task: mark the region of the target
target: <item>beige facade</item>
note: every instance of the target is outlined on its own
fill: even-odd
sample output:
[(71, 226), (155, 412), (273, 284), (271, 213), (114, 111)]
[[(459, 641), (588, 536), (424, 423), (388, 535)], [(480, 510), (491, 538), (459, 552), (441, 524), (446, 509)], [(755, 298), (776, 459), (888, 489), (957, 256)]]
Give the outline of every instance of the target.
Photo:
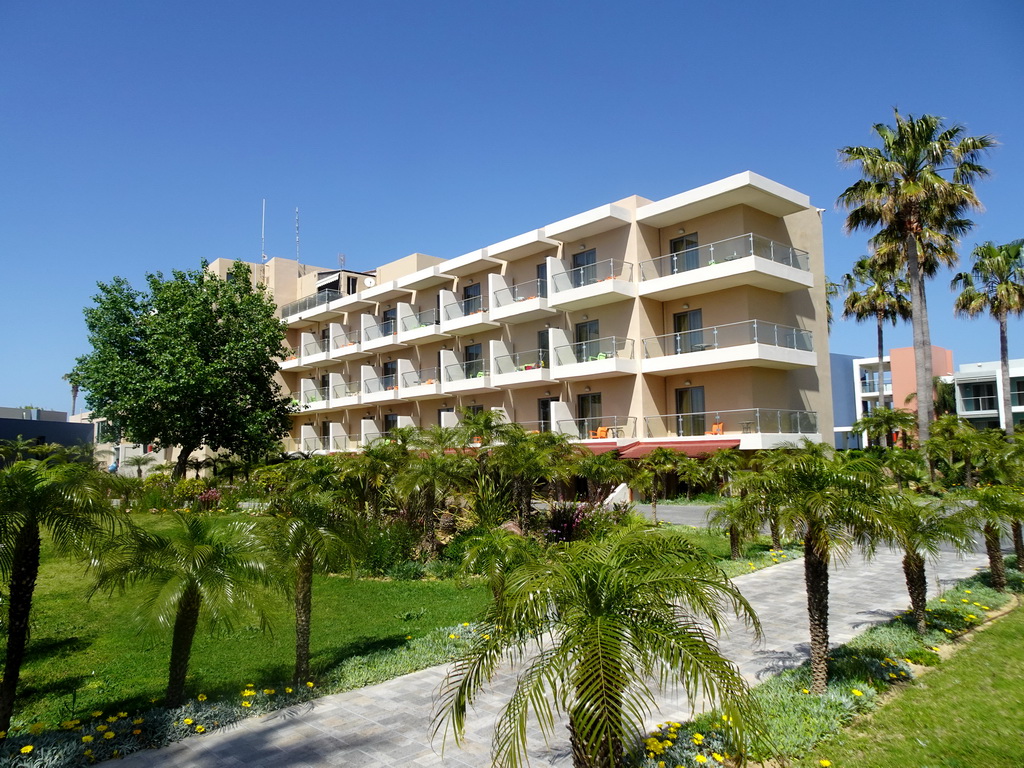
[[(268, 285), (280, 307), (292, 353), (280, 366), (283, 383), (303, 409), (294, 419), (290, 448), (298, 450), (355, 450), (397, 426), (451, 424), (465, 408), (502, 409), (508, 418), (531, 430), (555, 430), (599, 448), (665, 442), (687, 449), (734, 446), (750, 451), (805, 437), (817, 440), (833, 431), (820, 214), (806, 196), (749, 171), (660, 201), (629, 197), (449, 260), (414, 254), (365, 273), (308, 267), (280, 258), (253, 267), (255, 281)], [(231, 263), (220, 259), (210, 269), (223, 275)]]

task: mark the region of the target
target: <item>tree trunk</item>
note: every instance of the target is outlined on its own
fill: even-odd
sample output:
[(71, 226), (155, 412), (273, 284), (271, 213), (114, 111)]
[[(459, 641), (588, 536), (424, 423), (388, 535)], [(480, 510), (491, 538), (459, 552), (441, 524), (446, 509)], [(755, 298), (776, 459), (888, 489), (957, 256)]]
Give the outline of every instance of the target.
[(175, 466), (172, 472), (172, 480), (179, 480), (185, 477), (189, 458), (197, 446), (189, 447), (182, 445), (180, 453), (176, 461)]
[(742, 558), (741, 547), (741, 540), (739, 528), (735, 525), (730, 525), (729, 530), (729, 534), (731, 554), (731, 559), (735, 560), (739, 560)]
[(780, 550), (782, 549), (782, 545), (778, 519), (773, 515), (769, 520), (769, 527), (772, 544), (773, 549)]
[(1016, 569), (1019, 571), (1024, 571), (1024, 535), (1022, 535), (1022, 523), (1018, 521), (1014, 521), (1011, 526), (1014, 549), (1016, 557)]
[(8, 620), (7, 631), (8, 638), (3, 676), (0, 686), (0, 730), (9, 731), (15, 699), (29, 634), (29, 620), (34, 589), (38, 575), (40, 556), (40, 541), (38, 525), (32, 521), (20, 531), (15, 544), (9, 590)]
[(933, 369), (931, 353), (930, 332), (928, 324), (925, 285), (925, 279), (921, 272), (916, 238), (912, 235), (907, 238), (906, 248), (907, 272), (912, 304), (912, 326), (915, 358), (918, 426), (918, 440), (923, 449), (930, 436), (930, 425), (934, 418), (934, 406), (932, 394), (933, 384)]
[(588, 745), (579, 734), (576, 725), (578, 714), (570, 713), (568, 729), (570, 733), (570, 740), (573, 762), (573, 768), (619, 768), (623, 763), (623, 752), (622, 745), (616, 741), (612, 744), (604, 742), (594, 745)]
[(991, 578), (993, 588), (1000, 592), (1005, 592), (1007, 582), (1004, 563), (1000, 543), (1000, 531), (998, 526), (987, 524), (983, 528), (986, 549), (990, 564)]
[(811, 689), (814, 694), (825, 694), (828, 675), (829, 636), (828, 619), (829, 583), (828, 561), (820, 556), (813, 544), (814, 539), (812, 527), (805, 536), (804, 545), (805, 580), (806, 586), (810, 635)]
[(186, 588), (178, 604), (173, 631), (173, 635), (169, 669), (168, 683), (165, 698), (165, 704), (169, 709), (182, 705), (185, 700), (185, 686), (193, 641), (197, 629), (202, 597), (197, 588), (193, 585)]
[(1000, 344), (1001, 402), (1005, 433), (1008, 441), (1013, 442), (1014, 438), (1014, 425), (1010, 387), (1008, 342), (1007, 333), (1007, 321), (1006, 312), (998, 315)]
[(312, 556), (304, 553), (298, 564), (295, 589), (296, 651), (296, 659), (293, 680), (293, 684), (297, 686), (309, 680), (310, 639), (313, 567)]
[(926, 612), (927, 590), (925, 563), (924, 558), (916, 552), (906, 552), (903, 559), (903, 569), (910, 599), (917, 632), (923, 635), (927, 632)]
[[(884, 366), (883, 315), (879, 314), (877, 318), (877, 341), (878, 363), (878, 379), (876, 385), (878, 387), (877, 408), (880, 410), (885, 407), (884, 402)], [(888, 450), (892, 448), (892, 439), (890, 430), (886, 429), (885, 438), (885, 446)]]

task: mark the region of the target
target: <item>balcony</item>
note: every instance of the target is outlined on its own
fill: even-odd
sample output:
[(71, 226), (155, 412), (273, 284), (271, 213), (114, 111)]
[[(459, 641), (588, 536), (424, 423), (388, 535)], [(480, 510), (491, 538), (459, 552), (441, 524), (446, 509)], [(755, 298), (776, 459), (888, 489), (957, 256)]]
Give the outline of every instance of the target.
[(643, 339), (644, 357), (641, 371), (646, 374), (667, 375), (683, 372), (723, 370), (750, 366), (788, 370), (803, 367), (813, 367), (817, 362), (810, 331), (759, 320), (752, 320)]
[(430, 368), (416, 371), (410, 371), (401, 375), (399, 391), (401, 398), (407, 400), (419, 400), (444, 397), (442, 390), (440, 372), (438, 368)]
[(332, 338), (332, 348), (330, 354), (330, 360), (353, 360), (369, 356), (368, 352), (363, 351), (358, 334), (352, 331), (343, 331)]
[(399, 400), (398, 381), (396, 373), (364, 380), (363, 385), (361, 403), (366, 404), (388, 402)]
[(561, 380), (587, 378), (592, 379), (637, 373), (637, 362), (634, 358), (634, 340), (626, 338), (606, 337), (599, 339), (586, 341), (555, 348), (555, 363), (552, 373), (554, 379)]
[(997, 396), (987, 396), (961, 397), (962, 413), (993, 412), (998, 412), (999, 408)]
[(455, 335), (465, 335), (478, 333), (499, 327), (499, 323), (490, 321), (486, 302), (482, 296), (476, 296), (445, 305), (442, 312), (440, 332), (444, 334)]
[(556, 311), (547, 305), (547, 282), (543, 280), (533, 280), (528, 282), (495, 291), (493, 297), (493, 306), (490, 313), (490, 319), (510, 324), (532, 321), (553, 315)]
[(328, 307), (332, 302), (336, 302), (344, 297), (342, 293), (336, 290), (324, 290), (285, 305), (281, 309), (281, 319), (288, 325), (305, 325), (338, 317), (342, 315), (344, 311)]
[(516, 421), (515, 423), (528, 434), (538, 434), (552, 431), (552, 422), (549, 420), (545, 421), (537, 420), (531, 421)]
[(742, 286), (752, 286), (781, 293), (810, 288), (813, 284), (808, 253), (754, 234), (740, 236), (641, 262), (639, 266), (639, 295), (664, 301)]
[[(581, 310), (635, 298), (637, 294), (637, 288), (633, 281), (633, 265), (619, 260), (606, 260), (564, 271), (551, 270), (551, 289), (548, 301), (549, 306), (560, 311)], [(549, 264), (557, 262), (553, 259), (549, 259)]]
[(404, 346), (397, 340), (397, 322), (393, 320), (388, 320), (378, 323), (374, 322), (365, 327), (363, 334), (362, 351), (369, 353), (377, 353), (397, 350)]
[(290, 349), (288, 354), (280, 364), (281, 370), (298, 371), (309, 371), (318, 364), (327, 361), (329, 344), (325, 339), (315, 339)]
[(330, 404), (332, 408), (348, 407), (359, 405), (361, 398), (361, 389), (358, 382), (343, 382), (334, 386), (331, 390), (331, 399)]
[(552, 377), (548, 350), (544, 349), (535, 350), (496, 357), (494, 361), (494, 370), (491, 381), (496, 388), (512, 388), (533, 386), (551, 381)]
[(300, 371), (309, 370), (311, 366), (303, 365), (301, 360), (300, 347), (289, 347), (284, 358), (280, 363), (281, 370), (292, 371)]
[(407, 316), (400, 321), (397, 339), (401, 344), (420, 344), (438, 341), (445, 339), (447, 335), (441, 332), (439, 322), (439, 312), (435, 308)]
[(479, 394), (492, 391), (495, 389), (490, 380), (490, 374), (483, 360), (473, 360), (465, 362), (448, 365), (444, 368), (444, 392), (448, 394)]
[(307, 408), (305, 410), (325, 410), (328, 406), (329, 398), (328, 389), (316, 387), (302, 390), (299, 394), (299, 403)]
[(568, 420), (560, 420), (556, 422), (558, 432), (567, 435), (570, 439), (587, 440), (605, 440), (614, 441), (636, 437), (636, 418), (619, 416), (597, 416)]
[(647, 438), (675, 438), (738, 437), (740, 441), (739, 449), (750, 450), (773, 447), (784, 442), (795, 441), (805, 436), (813, 440), (819, 440), (817, 413), (805, 410), (757, 409), (727, 410), (645, 417)]

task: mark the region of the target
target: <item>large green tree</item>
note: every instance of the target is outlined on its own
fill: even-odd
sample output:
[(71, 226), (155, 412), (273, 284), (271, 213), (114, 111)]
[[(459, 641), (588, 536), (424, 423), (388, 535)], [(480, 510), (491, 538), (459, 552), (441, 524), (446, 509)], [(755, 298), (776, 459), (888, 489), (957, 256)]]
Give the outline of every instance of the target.
[(525, 762), (528, 715), (532, 711), (546, 736), (552, 734), (555, 712), (566, 713), (575, 768), (615, 768), (624, 764), (624, 754), (653, 707), (653, 687), (678, 684), (692, 699), (701, 694), (709, 701), (722, 703), (735, 715), (741, 711), (746, 686), (736, 667), (722, 656), (715, 640), (729, 608), (757, 624), (749, 605), (705, 552), (693, 545), (681, 530), (631, 526), (594, 539), (556, 545), (548, 551), (517, 551), (517, 565), (497, 583), (503, 593), (485, 614), (474, 645), (452, 668), (441, 688), (434, 732), (452, 730), (457, 741), (463, 736), (468, 709), (505, 659), (522, 661), (515, 690), (495, 725), (492, 760), (494, 766), (519, 766)]
[(27, 459), (15, 461), (0, 470), (0, 571), (6, 584), (8, 595), (6, 630), (7, 642), (0, 692), (0, 730), (6, 732), (9, 728), (29, 634), (29, 622), (33, 596), (39, 572), (42, 534), (47, 533), (58, 552), (69, 555), (86, 555), (108, 530), (115, 517), (107, 501), (100, 475), (91, 468), (79, 463), (59, 463), (57, 456), (45, 460)]
[(283, 326), (275, 316), (275, 305), (262, 287), (253, 287), (249, 267), (239, 261), (223, 280), (204, 269), (174, 272), (169, 280), (159, 273), (147, 275), (148, 291), (135, 290), (124, 278), (117, 277), (109, 283), (100, 283), (94, 306), (84, 309), (92, 351), (77, 360), (72, 375), (86, 392), (86, 403), (96, 417), (106, 418), (127, 440), (181, 449), (173, 475), (183, 477), (191, 453), (204, 445), (214, 450), (225, 448), (246, 458), (265, 454), (288, 429), (291, 406), (274, 379), (279, 359), (285, 355)]
[(935, 263), (956, 260), (955, 249), (960, 237), (973, 225), (964, 215), (980, 206), (972, 184), (989, 173), (978, 161), (995, 142), (991, 136), (966, 136), (963, 125), (946, 126), (942, 118), (927, 114), (917, 118), (894, 111), (895, 125), (876, 124), (873, 129), (881, 141), (881, 146), (849, 146), (838, 150), (843, 164), (859, 164), (863, 177), (841, 193), (838, 203), (850, 210), (846, 222), (847, 230), (877, 230), (873, 240), (878, 258), (892, 259), (900, 270), (905, 268), (913, 307), (912, 322), (917, 378), (919, 440), (927, 441), (934, 416), (931, 392), (933, 373), (924, 279), (933, 272)]
[[(878, 389), (877, 408), (885, 408), (884, 379), (884, 323), (895, 325), (899, 320), (910, 320), (912, 307), (909, 297), (909, 284), (898, 273), (879, 264), (868, 256), (857, 261), (850, 273), (845, 274), (842, 279), (846, 294), (843, 313), (845, 317), (853, 317), (857, 322), (872, 321), (876, 322), (878, 372), (877, 385)], [(886, 435), (886, 445), (891, 448), (891, 435)]]
[(1014, 424), (1010, 389), (1007, 321), (1010, 315), (1024, 315), (1024, 240), (1018, 240), (1004, 245), (997, 245), (990, 241), (976, 247), (971, 254), (974, 262), (970, 271), (958, 273), (953, 279), (951, 287), (962, 289), (954, 304), (956, 313), (972, 317), (987, 312), (998, 322), (1000, 347), (1001, 407), (1006, 434), (1012, 440), (1014, 432)]

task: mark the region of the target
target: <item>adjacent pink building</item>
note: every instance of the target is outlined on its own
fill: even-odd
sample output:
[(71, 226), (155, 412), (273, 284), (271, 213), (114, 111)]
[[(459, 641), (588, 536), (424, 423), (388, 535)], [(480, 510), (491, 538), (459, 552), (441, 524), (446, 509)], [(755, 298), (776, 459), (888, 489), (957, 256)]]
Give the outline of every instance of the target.
[[(915, 355), (913, 347), (890, 349), (890, 363), (893, 407), (917, 412), (916, 399), (908, 403), (907, 399), (917, 391)], [(954, 372), (952, 351), (932, 345), (932, 360), (933, 376), (951, 376)]]

